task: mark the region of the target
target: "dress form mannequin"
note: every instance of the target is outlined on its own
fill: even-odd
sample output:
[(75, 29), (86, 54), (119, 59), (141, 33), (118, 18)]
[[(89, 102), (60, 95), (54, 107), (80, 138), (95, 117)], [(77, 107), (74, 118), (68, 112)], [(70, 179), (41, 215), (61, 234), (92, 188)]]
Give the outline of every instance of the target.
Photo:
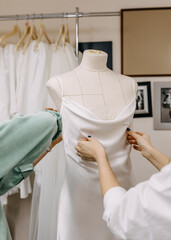
[(80, 66), (69, 72), (62, 75), (53, 77), (48, 81), (47, 86), (50, 94), (58, 110), (61, 110), (63, 128), (62, 133), (66, 158), (66, 164), (65, 175), (60, 198), (57, 233), (57, 240), (85, 240), (89, 239), (108, 240), (113, 240), (112, 232), (110, 232), (102, 219), (103, 209), (103, 203), (101, 197), (98, 168), (96, 162), (88, 162), (83, 160), (76, 155), (75, 147), (79, 139), (90, 135), (98, 139), (104, 146), (107, 152), (112, 169), (116, 170), (119, 183), (127, 189), (131, 187), (133, 181), (129, 157), (130, 147), (127, 143), (126, 138), (126, 129), (131, 124), (135, 107), (136, 84), (133, 79), (113, 72), (106, 67), (107, 55), (105, 52), (92, 50), (88, 50), (84, 52), (82, 61)]
[[(74, 70), (59, 76), (52, 77), (48, 82), (47, 85), (49, 92), (58, 110), (60, 110), (62, 99), (62, 93), (63, 91), (63, 97), (67, 98), (83, 106), (91, 111), (96, 114), (99, 118), (104, 119), (115, 119), (117, 116), (124, 108), (133, 98), (136, 94), (137, 89), (137, 85), (133, 78), (128, 77), (114, 72), (107, 68), (106, 64), (107, 62), (107, 54), (104, 52), (96, 50), (86, 50), (83, 54), (83, 58), (81, 64)], [(61, 87), (59, 79), (61, 79), (63, 89), (62, 91)]]

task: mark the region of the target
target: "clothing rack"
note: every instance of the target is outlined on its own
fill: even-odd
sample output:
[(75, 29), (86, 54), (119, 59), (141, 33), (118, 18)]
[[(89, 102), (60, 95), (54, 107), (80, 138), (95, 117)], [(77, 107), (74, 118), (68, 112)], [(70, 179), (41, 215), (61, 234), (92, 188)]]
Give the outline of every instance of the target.
[(23, 20), (27, 20), (32, 19), (30, 20), (37, 19), (44, 19), (63, 18), (75, 18), (75, 30), (76, 48), (76, 55), (78, 58), (79, 46), (78, 48), (79, 42), (79, 18), (88, 17), (108, 17), (119, 16), (121, 15), (120, 12), (86, 12), (88, 13), (79, 12), (79, 8), (77, 6), (75, 12), (67, 13), (58, 13), (40, 14), (30, 14), (16, 15), (12, 15), (0, 16), (0, 21)]

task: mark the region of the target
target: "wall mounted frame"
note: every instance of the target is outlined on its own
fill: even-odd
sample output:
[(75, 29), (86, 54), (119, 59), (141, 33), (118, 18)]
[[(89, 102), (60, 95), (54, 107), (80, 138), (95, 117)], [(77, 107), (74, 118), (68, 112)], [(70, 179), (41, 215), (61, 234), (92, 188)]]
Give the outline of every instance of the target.
[(171, 33), (170, 29), (171, 17), (171, 7), (167, 8), (155, 8), (133, 9), (122, 9), (121, 12), (121, 70), (122, 74), (133, 76), (171, 76)]
[(171, 130), (171, 82), (154, 82), (154, 123), (154, 129), (157, 130)]
[(147, 117), (152, 117), (152, 108), (151, 91), (151, 83), (149, 82), (138, 82), (137, 96), (136, 99), (136, 108), (134, 116), (134, 118)]

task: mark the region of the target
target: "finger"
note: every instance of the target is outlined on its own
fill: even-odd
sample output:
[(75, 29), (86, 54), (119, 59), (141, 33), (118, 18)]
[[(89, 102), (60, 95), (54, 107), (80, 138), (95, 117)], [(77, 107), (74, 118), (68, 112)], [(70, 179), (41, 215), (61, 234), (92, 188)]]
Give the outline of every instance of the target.
[(91, 142), (98, 142), (98, 140), (97, 139), (92, 137), (88, 137), (88, 141)]
[(84, 144), (84, 141), (78, 141), (77, 146), (80, 147)]
[(45, 110), (53, 110), (53, 108), (45, 108)]
[(128, 140), (129, 144), (133, 144), (137, 145), (137, 141), (135, 140), (129, 140), (129, 142)]
[(76, 154), (80, 157), (81, 156), (80, 153), (76, 152)]
[(142, 150), (142, 148), (137, 145), (133, 145), (133, 148), (136, 150), (141, 152)]
[(128, 135), (132, 136), (136, 141), (138, 137), (138, 134), (131, 130), (128, 132)]
[(80, 146), (79, 148), (78, 143), (75, 147), (75, 150), (79, 152), (80, 150)]
[(134, 140), (136, 139), (131, 136), (127, 136), (127, 139), (130, 140)]
[(81, 157), (82, 160), (92, 162), (96, 162), (95, 159), (91, 158), (83, 157)]
[(145, 134), (140, 132), (134, 132), (137, 134), (141, 136), (143, 136)]
[(88, 138), (84, 138), (79, 141), (88, 141)]
[(57, 112), (58, 111), (52, 108), (46, 108), (43, 110), (48, 110)]

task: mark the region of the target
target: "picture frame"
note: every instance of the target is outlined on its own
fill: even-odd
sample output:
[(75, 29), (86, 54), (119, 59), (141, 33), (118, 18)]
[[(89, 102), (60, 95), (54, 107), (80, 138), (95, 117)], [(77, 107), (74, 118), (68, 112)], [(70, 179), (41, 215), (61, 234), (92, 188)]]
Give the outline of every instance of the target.
[(166, 7), (162, 8), (151, 8), (129, 9), (122, 9), (121, 12), (121, 73), (125, 75), (132, 76), (140, 77), (149, 76), (171, 76), (171, 69), (170, 65), (171, 59), (171, 33), (170, 29), (171, 15), (171, 7)]
[(157, 130), (171, 130), (171, 83), (170, 81), (168, 82), (154, 82), (154, 129)]
[(151, 82), (138, 82), (138, 87), (136, 101), (136, 109), (135, 111), (134, 118), (147, 117), (152, 117), (152, 108), (151, 91)]

